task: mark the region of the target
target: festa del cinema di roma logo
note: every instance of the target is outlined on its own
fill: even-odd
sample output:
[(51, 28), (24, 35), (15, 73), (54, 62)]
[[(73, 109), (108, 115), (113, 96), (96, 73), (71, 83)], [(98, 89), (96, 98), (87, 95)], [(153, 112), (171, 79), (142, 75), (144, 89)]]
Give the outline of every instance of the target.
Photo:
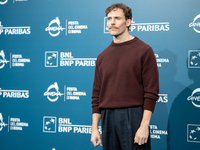
[(50, 85), (47, 89), (47, 90), (44, 94), (44, 96), (47, 96), (47, 99), (52, 102), (54, 102), (58, 100), (59, 96), (62, 96), (63, 94), (59, 92), (59, 88), (57, 82), (53, 83), (55, 84)]
[(24, 128), (29, 127), (29, 123), (27, 122), (22, 122), (20, 118), (15, 118), (8, 116), (8, 121), (7, 125), (5, 122), (4, 124), (3, 117), (3, 116), (1, 112), (0, 113), (0, 131), (2, 131), (4, 127), (8, 126), (8, 132), (11, 130), (19, 131), (23, 131)]
[[(7, 3), (9, 1), (7, 0), (0, 0), (0, 4), (3, 5)], [(29, 1), (27, 0), (13, 0), (13, 4), (15, 1)]]
[(59, 17), (57, 17), (51, 21), (50, 22), (48, 26), (48, 27), (45, 28), (45, 32), (46, 31), (53, 37), (55, 37), (59, 35), (61, 31), (64, 31), (65, 29), (65, 35), (70, 34), (81, 34), (82, 32), (82, 30), (87, 29), (88, 29), (88, 25), (81, 25), (80, 26), (79, 21), (70, 21), (66, 20), (66, 26), (64, 29), (61, 25), (61, 21), (60, 23)]
[[(63, 27), (59, 24), (61, 24), (59, 18), (57, 17), (51, 21), (48, 26), (48, 27), (45, 28), (45, 31), (48, 31), (51, 36), (54, 37), (58, 36), (60, 33), (60, 32), (64, 30), (66, 28), (61, 28)], [(57, 26), (52, 26), (53, 24), (57, 24)]]
[(10, 61), (6, 60), (4, 51), (2, 50), (1, 49), (0, 56), (0, 69), (2, 69), (5, 65), (6, 64)]
[(7, 3), (9, 1), (7, 0), (3, 0), (5, 1), (1, 0), (0, 1), (1, 6), (2, 5)]
[(57, 82), (53, 82), (55, 83), (51, 85), (47, 88), (47, 90), (44, 94), (44, 96), (47, 96), (47, 99), (51, 102), (55, 102), (60, 98), (58, 97), (64, 96), (64, 101), (67, 100), (80, 100), (81, 95), (82, 96), (86, 96), (86, 92), (84, 92), (78, 91), (78, 88), (76, 87), (66, 87), (66, 85), (64, 85), (64, 93), (60, 93), (59, 88)]
[(5, 54), (3, 50), (1, 50), (0, 53), (0, 69), (4, 68), (5, 65), (10, 62), (10, 68), (13, 67), (24, 67), (26, 63), (30, 63), (30, 61), (31, 63), (30, 58), (24, 58), (23, 59), (22, 54), (14, 54), (10, 53), (10, 60), (7, 60), (5, 56)]
[(194, 18), (193, 23), (192, 21), (189, 25), (189, 27), (193, 27), (194, 31), (198, 33), (200, 33), (200, 14), (198, 15)]
[(192, 93), (191, 96), (190, 96), (186, 99), (189, 101), (191, 101), (191, 102), (195, 107), (200, 108), (200, 88), (195, 89)]
[(3, 121), (3, 117), (1, 112), (0, 114), (0, 131), (2, 131), (3, 127), (7, 126), (9, 124), (5, 124)]

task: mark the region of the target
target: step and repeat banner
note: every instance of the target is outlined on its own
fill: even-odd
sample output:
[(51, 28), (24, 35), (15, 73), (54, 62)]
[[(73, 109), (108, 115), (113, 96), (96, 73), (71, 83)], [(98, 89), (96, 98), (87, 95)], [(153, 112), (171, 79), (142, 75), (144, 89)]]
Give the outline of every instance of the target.
[[(94, 72), (97, 55), (112, 42), (112, 37), (109, 33), (106, 24), (106, 18), (104, 10), (109, 6), (116, 1), (112, 0), (108, 1), (104, 0), (100, 1), (87, 0), (87, 1), (78, 0), (74, 1), (70, 0), (0, 0), (0, 150), (72, 150), (101, 150), (102, 147), (95, 148), (90, 141), (92, 116), (91, 101), (92, 88), (94, 76)], [(196, 0), (162, 0), (145, 0), (141, 1), (133, 0), (124, 0), (116, 2), (121, 2), (132, 8), (133, 16), (130, 34), (139, 38), (150, 45), (153, 49), (156, 57), (159, 70), (160, 82), (160, 87), (159, 98), (150, 124), (152, 150), (197, 150), (200, 146), (200, 30), (200, 1)], [(99, 129), (101, 134), (101, 125)]]

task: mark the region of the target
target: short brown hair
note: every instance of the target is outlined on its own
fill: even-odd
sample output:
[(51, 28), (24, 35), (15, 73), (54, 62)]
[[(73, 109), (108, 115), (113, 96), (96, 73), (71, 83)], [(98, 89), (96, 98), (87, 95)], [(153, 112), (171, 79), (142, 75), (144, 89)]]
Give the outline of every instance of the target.
[[(115, 3), (113, 4), (107, 8), (106, 7), (106, 11), (105, 9), (106, 17), (110, 11), (111, 12), (113, 9), (118, 8), (122, 9), (124, 13), (125, 18), (126, 20), (131, 19), (132, 21), (132, 9), (122, 3)], [(128, 29), (128, 31), (130, 27), (129, 25)]]

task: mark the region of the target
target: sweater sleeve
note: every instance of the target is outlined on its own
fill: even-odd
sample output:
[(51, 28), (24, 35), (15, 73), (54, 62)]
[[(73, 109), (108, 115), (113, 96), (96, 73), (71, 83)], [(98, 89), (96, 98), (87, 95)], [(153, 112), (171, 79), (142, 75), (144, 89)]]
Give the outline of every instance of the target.
[(92, 113), (99, 113), (99, 114), (101, 113), (99, 107), (99, 98), (101, 86), (101, 80), (99, 75), (98, 64), (98, 58), (97, 58), (95, 70), (94, 80), (93, 84), (92, 97), (92, 103), (91, 101), (92, 105)]
[(153, 112), (156, 104), (156, 102), (159, 97), (158, 95), (159, 91), (159, 76), (156, 59), (153, 51), (152, 48), (150, 48), (146, 50), (142, 57), (142, 77), (143, 81), (144, 95), (144, 104), (143, 106), (144, 110), (149, 110)]

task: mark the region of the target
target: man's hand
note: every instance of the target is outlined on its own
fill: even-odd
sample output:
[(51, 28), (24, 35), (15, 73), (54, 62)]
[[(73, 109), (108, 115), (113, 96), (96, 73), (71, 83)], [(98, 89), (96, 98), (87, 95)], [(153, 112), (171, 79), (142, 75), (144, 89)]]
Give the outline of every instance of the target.
[(92, 116), (93, 120), (92, 118), (92, 128), (91, 141), (95, 147), (99, 145), (102, 146), (102, 143), (100, 134), (98, 130), (98, 125), (100, 121), (101, 115), (102, 114), (94, 113)]
[(140, 127), (137, 131), (135, 135), (134, 142), (134, 143), (138, 143), (138, 145), (142, 145), (146, 143), (147, 143), (149, 134), (149, 127), (147, 126), (140, 126)]
[(138, 143), (138, 145), (141, 145), (147, 143), (149, 134), (149, 124), (151, 119), (152, 113), (152, 112), (148, 110), (144, 110), (143, 117), (141, 123), (141, 124), (135, 135), (134, 142), (134, 143)]
[(91, 141), (95, 147), (99, 145), (102, 146), (102, 143), (100, 134), (98, 130), (92, 130), (91, 139)]

